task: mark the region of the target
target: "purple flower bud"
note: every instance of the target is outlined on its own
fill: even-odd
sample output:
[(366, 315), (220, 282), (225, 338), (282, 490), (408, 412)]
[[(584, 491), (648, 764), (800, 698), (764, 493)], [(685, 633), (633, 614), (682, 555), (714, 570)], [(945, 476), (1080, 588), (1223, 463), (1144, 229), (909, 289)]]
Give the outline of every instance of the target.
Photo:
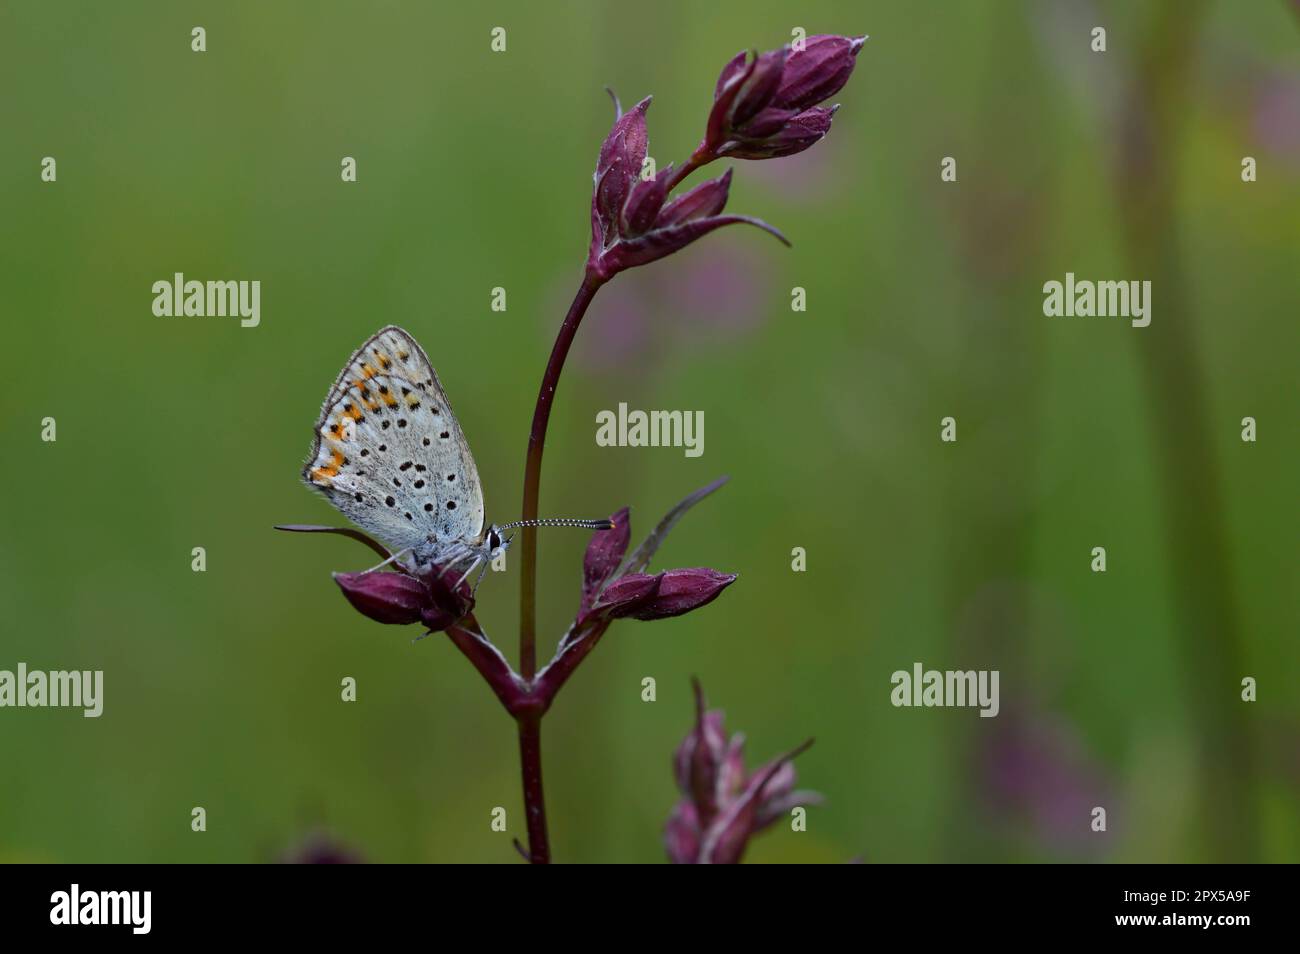
[(630, 110), (617, 118), (601, 149), (595, 174), (595, 188), (593, 196), (593, 248), (606, 248), (618, 234), (618, 226), (624, 205), (639, 179), (648, 146), (645, 115), (652, 98), (647, 97)]
[(665, 829), (665, 844), (670, 860), (676, 863), (739, 863), (751, 837), (787, 815), (793, 807), (819, 803), (822, 797), (815, 792), (795, 791), (796, 774), (792, 762), (811, 742), (770, 762), (751, 775), (746, 775), (743, 758), (743, 737), (738, 734), (727, 740), (721, 710), (706, 710), (702, 689), (695, 681), (696, 723), (674, 755), (674, 772), (683, 797), (674, 808)]
[(732, 224), (745, 223), (757, 226), (773, 235), (786, 245), (790, 244), (783, 234), (774, 227), (756, 218), (738, 215), (715, 215), (656, 228), (639, 237), (618, 242), (601, 256), (595, 266), (599, 273), (608, 276), (625, 269), (649, 263), (679, 251), (699, 238), (720, 227)]
[(716, 83), (714, 97), (715, 102), (720, 98), (730, 82), (746, 73), (749, 64), (748, 51), (742, 50), (735, 55), (722, 70)]
[(608, 585), (602, 594), (600, 601), (594, 609), (605, 614), (611, 618), (622, 618), (632, 615), (658, 592), (663, 574), (655, 575), (636, 573), (624, 575)]
[(700, 863), (711, 864), (736, 864), (740, 862), (754, 828), (757, 808), (756, 786), (752, 783), (741, 796), (726, 805), (706, 832), (700, 851)]
[(689, 799), (682, 799), (675, 807), (665, 828), (665, 848), (671, 862), (677, 864), (697, 864), (701, 845), (701, 832), (695, 808)]
[(737, 138), (742, 140), (761, 139), (777, 134), (793, 119), (799, 115), (798, 111), (774, 107), (767, 107), (737, 130)]
[(647, 595), (620, 615), (628, 615), (641, 620), (654, 620), (678, 616), (708, 604), (738, 577), (734, 574), (725, 574), (709, 568), (667, 570), (659, 576), (659, 584), (655, 592)]
[(748, 120), (768, 106), (783, 80), (783, 73), (788, 51), (785, 47), (758, 55), (752, 68), (739, 85), (732, 101), (728, 119), (734, 127), (743, 126)]
[(361, 573), (334, 573), (333, 578), (353, 607), (367, 617), (384, 624), (409, 624), (421, 620), (421, 610), (430, 603), (427, 587), (421, 582), (403, 573), (378, 571)]
[(664, 227), (713, 216), (721, 212), (727, 202), (732, 174), (732, 170), (728, 169), (721, 177), (706, 181), (673, 200), (663, 207), (658, 218), (658, 225)]
[(817, 35), (807, 38), (803, 50), (792, 52), (787, 59), (779, 87), (772, 98), (772, 105), (790, 109), (802, 110), (822, 102), (841, 90), (854, 70), (858, 53), (866, 40), (865, 36), (853, 38), (831, 35)]
[(829, 129), (832, 110), (813, 108), (842, 88), (847, 82), (866, 37), (853, 38), (829, 35), (809, 37), (803, 49), (795, 51), (788, 47), (755, 56), (752, 60), (741, 53), (725, 66), (715, 88), (715, 98), (701, 150), (713, 159), (720, 156), (749, 159), (765, 159), (791, 155), (803, 151), (824, 137)]
[(811, 107), (785, 121), (774, 134), (751, 140), (737, 140), (727, 144), (725, 154), (731, 158), (760, 159), (784, 157), (804, 151), (824, 138), (830, 128), (833, 115), (838, 107), (827, 108)]
[(628, 507), (624, 507), (609, 517), (614, 526), (611, 530), (594, 532), (584, 557), (582, 598), (581, 607), (583, 611), (591, 608), (601, 588), (618, 568), (626, 552), (630, 538), (630, 511)]
[(650, 180), (638, 179), (632, 189), (624, 206), (620, 220), (620, 234), (629, 237), (640, 235), (652, 227), (665, 201), (667, 176), (671, 173), (671, 165)]
[[(464, 571), (454, 567), (445, 572), (442, 567), (433, 566), (420, 578), (426, 588), (426, 601), (421, 613), (421, 620), (431, 632), (442, 632), (470, 613), (474, 607), (473, 592), (467, 580), (459, 580)], [(460, 585), (453, 591), (452, 586), (458, 581)]]
[[(684, 740), (676, 755), (675, 766), (678, 784), (682, 792), (693, 800), (702, 823), (709, 823), (718, 810), (721, 768), (729, 752), (721, 709), (698, 713), (695, 730)], [(703, 705), (702, 696), (696, 704)]]

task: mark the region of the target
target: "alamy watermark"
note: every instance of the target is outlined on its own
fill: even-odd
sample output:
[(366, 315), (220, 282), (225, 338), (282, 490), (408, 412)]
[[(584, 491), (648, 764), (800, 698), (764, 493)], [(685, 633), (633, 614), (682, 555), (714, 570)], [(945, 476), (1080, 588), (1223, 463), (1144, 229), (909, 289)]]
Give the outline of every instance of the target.
[(130, 925), (134, 934), (148, 934), (151, 929), (151, 891), (82, 891), (78, 883), (72, 883), (69, 891), (57, 891), (51, 894), (50, 922), (54, 925)]
[(904, 670), (895, 671), (890, 679), (894, 687), (891, 693), (891, 702), (896, 707), (980, 707), (980, 717), (987, 718), (996, 717), (1000, 709), (999, 694), (1000, 671), (996, 670), (943, 671), (925, 670), (922, 663), (916, 661), (911, 672)]
[(60, 671), (28, 670), (27, 664), (19, 662), (16, 671), (0, 670), (0, 707), (62, 707), (83, 708), (85, 718), (98, 718), (103, 710), (103, 671)]
[(260, 280), (212, 280), (206, 281), (186, 280), (183, 273), (177, 271), (171, 280), (158, 280), (151, 285), (154, 296), (152, 310), (154, 315), (160, 317), (239, 317), (242, 328), (256, 327), (260, 322)]
[(617, 411), (601, 410), (596, 415), (596, 445), (603, 447), (682, 447), (686, 457), (700, 457), (704, 451), (704, 411), (655, 410), (651, 411), (629, 410), (626, 403), (619, 403)]
[(1151, 281), (1106, 281), (1076, 280), (1073, 272), (1067, 272), (1064, 283), (1052, 279), (1043, 285), (1044, 300), (1043, 314), (1050, 317), (1115, 317), (1130, 318), (1132, 327), (1147, 327), (1151, 321)]

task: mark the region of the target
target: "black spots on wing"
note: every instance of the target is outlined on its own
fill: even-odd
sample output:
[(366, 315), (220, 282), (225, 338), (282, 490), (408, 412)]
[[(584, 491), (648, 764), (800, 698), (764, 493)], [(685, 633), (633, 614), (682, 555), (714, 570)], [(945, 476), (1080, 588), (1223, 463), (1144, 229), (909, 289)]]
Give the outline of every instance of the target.
[(442, 431), (439, 435), (440, 439), (445, 440), (449, 439), (450, 435), (448, 431)]
[(422, 479), (417, 479), (413, 485), (415, 489), (422, 489), (425, 485), (425, 481)]
[(426, 446), (430, 446), (431, 442), (430, 438), (424, 437), (422, 440), (422, 445), (428, 447)]
[(388, 495), (385, 500), (386, 506), (393, 507), (395, 503), (395, 499), (392, 495)]
[(407, 420), (404, 418), (400, 418), (397, 423), (399, 428), (405, 428), (407, 425)]
[(431, 503), (424, 503), (424, 512), (432, 512), (435, 506)]
[(446, 503), (446, 508), (449, 510), (455, 510), (457, 505), (455, 500), (448, 500)]
[(408, 511), (409, 512), (405, 512), (405, 518), (409, 521), (413, 521), (413, 515)]
[(409, 461), (405, 461), (400, 465), (399, 470), (405, 472), (413, 466), (413, 462)]
[(427, 469), (425, 465), (416, 463), (415, 466), (416, 471), (422, 473), (426, 471)]
[(369, 449), (363, 448), (360, 452), (360, 457), (365, 457), (369, 455)]
[(360, 502), (363, 500), (363, 494), (360, 492), (355, 492), (354, 497), (355, 501)]
[(387, 452), (387, 446), (385, 443), (381, 443), (377, 449), (381, 452)]
[(454, 482), (456, 479), (456, 473), (449, 473), (446, 478), (448, 482)]
[(401, 482), (398, 478), (394, 477), (392, 481), (395, 487), (402, 487)]
[(382, 429), (385, 430), (389, 429), (391, 425), (391, 421), (386, 419), (382, 421), (381, 426)]

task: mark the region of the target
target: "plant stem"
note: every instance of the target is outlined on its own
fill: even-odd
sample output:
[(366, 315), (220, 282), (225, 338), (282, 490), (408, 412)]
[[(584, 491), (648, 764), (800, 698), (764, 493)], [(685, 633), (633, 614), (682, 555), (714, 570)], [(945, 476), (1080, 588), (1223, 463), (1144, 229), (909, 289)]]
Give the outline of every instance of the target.
[[(550, 414), (560, 375), (577, 330), (597, 290), (607, 279), (589, 270), (585, 274), (558, 334), (541, 383), (529, 437), (526, 462), (521, 520), (536, 520), (538, 513), (542, 457)], [(550, 858), (542, 777), (540, 726), (541, 712), (517, 714), (525, 812), (529, 844), (529, 858), (533, 864), (549, 864)], [(536, 673), (536, 527), (526, 527), (522, 529), (521, 552), (520, 653), (520, 676), (530, 688)]]
[[(576, 332), (594, 295), (605, 279), (588, 271), (577, 292), (558, 334), (542, 380), (534, 413), (527, 452), (521, 520), (535, 520), (538, 516), (541, 467), (548, 422), (559, 378)], [(536, 671), (536, 527), (523, 527), (521, 536), (520, 673), (524, 680), (531, 682)]]
[(542, 773), (540, 726), (540, 715), (521, 716), (518, 721), (521, 765), (524, 791), (525, 811), (529, 845), (529, 859), (532, 864), (549, 864), (550, 854), (545, 809)]
[(666, 180), (666, 192), (670, 192), (694, 171), (711, 161), (714, 157), (703, 150), (703, 146), (695, 150), (685, 163), (680, 167), (674, 168)]

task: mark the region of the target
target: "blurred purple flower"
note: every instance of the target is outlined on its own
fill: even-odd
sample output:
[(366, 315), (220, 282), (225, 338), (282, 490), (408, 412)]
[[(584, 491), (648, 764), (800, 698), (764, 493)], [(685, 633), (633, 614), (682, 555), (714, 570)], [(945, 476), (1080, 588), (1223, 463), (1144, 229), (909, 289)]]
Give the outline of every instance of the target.
[(1093, 806), (1108, 806), (1108, 813), (1114, 818), (1112, 785), (1100, 767), (1086, 752), (1077, 733), (1066, 724), (1041, 714), (1030, 716), (1022, 710), (1004, 710), (985, 745), (981, 761), (983, 788), (989, 807), (1004, 817), (1027, 820), (1040, 840), (1060, 847), (1083, 848), (1094, 845), (1089, 825)]
[(286, 864), (361, 864), (365, 862), (363, 857), (326, 832), (317, 830), (309, 833), (300, 843), (294, 846), (279, 858), (279, 862)]
[(810, 745), (811, 741), (747, 774), (743, 754), (743, 736), (737, 734), (727, 739), (722, 710), (707, 710), (701, 685), (693, 681), (696, 703), (696, 724), (674, 754), (674, 774), (683, 796), (675, 806), (665, 827), (665, 847), (672, 863), (695, 864), (739, 864), (750, 838), (774, 824), (796, 807), (821, 803), (822, 797), (816, 792), (795, 790), (796, 775), (792, 760)]

